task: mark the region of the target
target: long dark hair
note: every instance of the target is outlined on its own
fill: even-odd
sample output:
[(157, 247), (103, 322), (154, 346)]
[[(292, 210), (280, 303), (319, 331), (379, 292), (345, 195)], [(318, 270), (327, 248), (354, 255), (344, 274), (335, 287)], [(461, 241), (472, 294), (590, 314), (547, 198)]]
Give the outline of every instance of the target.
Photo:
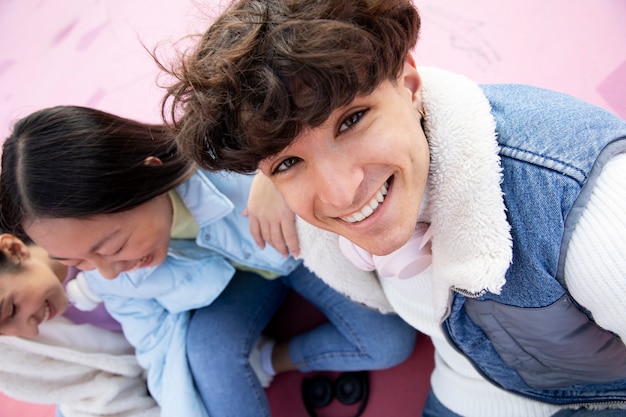
[[(76, 106), (57, 106), (35, 112), (19, 120), (3, 146), (0, 182), (1, 226), (11, 233), (22, 235), (24, 221), (41, 217), (56, 218), (74, 218), (113, 213), (128, 210), (172, 189), (190, 176), (194, 168), (193, 163), (180, 155), (167, 126), (146, 124), (94, 109)], [(162, 165), (145, 164), (148, 157), (158, 157)]]

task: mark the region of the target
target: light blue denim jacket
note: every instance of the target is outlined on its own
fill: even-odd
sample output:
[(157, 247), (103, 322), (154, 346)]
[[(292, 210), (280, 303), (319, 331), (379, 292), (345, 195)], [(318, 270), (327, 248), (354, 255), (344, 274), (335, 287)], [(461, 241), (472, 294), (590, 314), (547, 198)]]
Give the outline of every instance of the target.
[(235, 271), (229, 259), (244, 265), (286, 275), (295, 269), (299, 262), (292, 258), (286, 259), (269, 245), (263, 251), (258, 247), (249, 232), (248, 219), (240, 214), (246, 206), (252, 177), (237, 174), (209, 173), (200, 170), (176, 189), (181, 198), (196, 220), (200, 229), (196, 240), (171, 240), (167, 259), (161, 265), (120, 274), (115, 280), (106, 280), (96, 271), (85, 272), (85, 277), (91, 290), (103, 300), (107, 309), (122, 325), (125, 336), (135, 348), (138, 361), (147, 371), (147, 379), (150, 392), (161, 407), (163, 416), (207, 416), (202, 400), (196, 391), (186, 357), (186, 332), (191, 310), (206, 306), (216, 299), (229, 282)]
[(626, 122), (603, 110), (566, 95), (526, 86), (494, 85), (481, 86), (492, 107), (492, 113), (496, 122), (503, 176), (502, 188), (513, 241), (513, 261), (506, 274), (506, 282), (500, 294), (487, 293), (476, 297), (455, 293), (443, 329), (451, 344), (463, 353), (488, 380), (505, 389), (533, 399), (560, 405), (572, 404), (615, 403), (626, 404), (626, 347), (620, 338), (595, 324), (590, 314), (569, 296), (563, 278), (563, 265), (569, 239), (596, 179), (605, 162), (616, 154), (626, 152)]

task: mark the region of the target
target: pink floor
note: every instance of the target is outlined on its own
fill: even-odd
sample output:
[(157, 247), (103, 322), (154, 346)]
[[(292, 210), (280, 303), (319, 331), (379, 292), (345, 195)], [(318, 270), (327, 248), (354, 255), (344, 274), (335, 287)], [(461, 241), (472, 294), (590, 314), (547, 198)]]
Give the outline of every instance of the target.
[[(41, 107), (63, 104), (87, 105), (145, 121), (160, 121), (159, 104), (162, 93), (156, 81), (166, 83), (145, 50), (161, 45), (159, 56), (167, 62), (174, 42), (186, 34), (201, 31), (223, 0), (132, 0), (118, 1), (96, 0), (0, 0), (0, 141), (7, 135), (14, 120)], [(422, 13), (422, 32), (415, 54), (418, 65), (436, 66), (460, 72), (482, 83), (503, 82), (528, 83), (573, 94), (626, 118), (626, 3), (622, 0), (585, 1), (553, 0), (502, 1), (490, 0), (414, 0)], [(397, 368), (372, 373), (372, 395), (364, 417), (397, 416), (418, 416), (428, 387), (428, 373), (432, 363), (432, 347), (426, 338), (421, 338), (411, 359)], [(302, 374), (291, 373), (277, 377), (268, 394), (276, 417), (305, 417), (299, 393)], [(20, 404), (0, 396), (0, 417), (52, 417), (52, 408)], [(304, 317), (286, 314), (276, 321), (275, 335), (284, 335), (321, 318), (309, 309)], [(351, 415), (337, 403), (317, 413), (321, 417)]]
[(46, 405), (32, 404), (18, 401), (4, 395), (5, 394), (0, 393), (0, 416), (5, 417), (54, 417), (54, 407), (50, 405)]

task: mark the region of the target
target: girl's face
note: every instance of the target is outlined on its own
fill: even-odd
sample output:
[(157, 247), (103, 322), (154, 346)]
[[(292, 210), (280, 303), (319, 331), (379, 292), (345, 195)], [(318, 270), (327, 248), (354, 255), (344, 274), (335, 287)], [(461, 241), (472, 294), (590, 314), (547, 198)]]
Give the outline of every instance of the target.
[(51, 258), (69, 266), (73, 266), (83, 270), (97, 269), (104, 278), (114, 279), (121, 273), (140, 268), (159, 265), (165, 260), (168, 250), (172, 220), (172, 208), (169, 196), (165, 193), (129, 210), (117, 213), (98, 215), (86, 218), (39, 218), (26, 223), (24, 229), (34, 242), (46, 250)]
[(407, 241), (414, 229), (426, 185), (429, 167), (429, 149), (421, 124), (421, 80), (412, 60), (408, 58), (403, 71), (395, 83), (385, 81), (370, 95), (358, 97), (349, 105), (335, 110), (321, 126), (305, 131), (281, 153), (262, 162), (260, 168), (272, 181), (295, 213), (311, 224), (342, 235), (359, 246), (377, 255), (385, 255), (397, 249)]
[[(48, 264), (41, 260), (31, 255), (29, 248), (16, 238), (12, 237), (13, 253), (19, 260), (21, 267), (14, 271), (7, 271), (0, 273), (0, 335), (18, 336), (31, 338), (38, 335), (38, 327), (41, 323), (65, 312), (68, 304), (67, 298), (60, 280)], [(2, 243), (4, 251), (6, 235), (2, 235)]]

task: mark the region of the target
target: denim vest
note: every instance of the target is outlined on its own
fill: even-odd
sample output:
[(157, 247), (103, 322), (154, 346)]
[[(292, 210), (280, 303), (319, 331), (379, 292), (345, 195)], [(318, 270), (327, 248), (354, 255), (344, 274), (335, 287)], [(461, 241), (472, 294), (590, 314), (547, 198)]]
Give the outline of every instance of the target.
[(503, 176), (502, 188), (513, 240), (513, 261), (506, 274), (506, 282), (500, 295), (489, 293), (474, 295), (459, 291), (453, 293), (448, 315), (442, 325), (444, 333), (452, 344), (468, 358), (482, 375), (498, 386), (529, 398), (558, 405), (626, 404), (626, 346), (618, 336), (596, 325), (590, 313), (576, 303), (567, 292), (563, 276), (563, 265), (569, 239), (604, 163), (616, 154), (626, 152), (626, 122), (603, 110), (566, 95), (526, 86), (491, 85), (481, 86), (491, 105), (496, 122)]

